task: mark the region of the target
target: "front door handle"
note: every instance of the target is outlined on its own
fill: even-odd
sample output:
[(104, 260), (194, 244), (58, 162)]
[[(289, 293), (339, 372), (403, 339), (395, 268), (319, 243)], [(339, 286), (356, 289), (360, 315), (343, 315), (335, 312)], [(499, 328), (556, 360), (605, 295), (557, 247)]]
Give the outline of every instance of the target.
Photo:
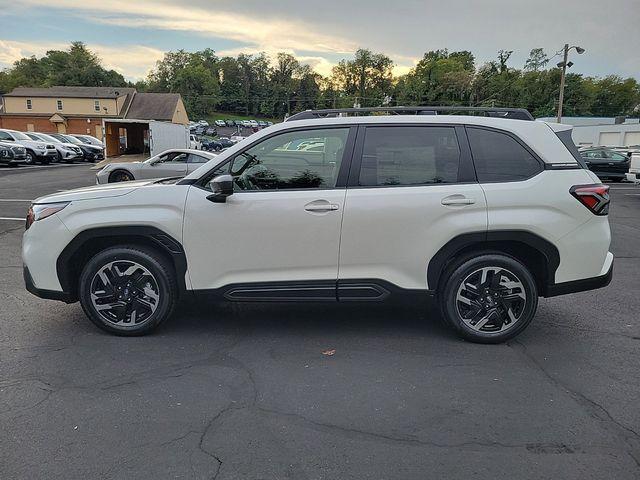
[(335, 204), (332, 204), (327, 201), (323, 200), (316, 200), (305, 205), (304, 209), (308, 212), (317, 213), (324, 213), (332, 211), (336, 211), (339, 209), (339, 205)]
[(446, 197), (442, 199), (441, 204), (445, 206), (459, 206), (470, 205), (475, 203), (475, 199), (469, 198), (463, 195), (457, 194)]

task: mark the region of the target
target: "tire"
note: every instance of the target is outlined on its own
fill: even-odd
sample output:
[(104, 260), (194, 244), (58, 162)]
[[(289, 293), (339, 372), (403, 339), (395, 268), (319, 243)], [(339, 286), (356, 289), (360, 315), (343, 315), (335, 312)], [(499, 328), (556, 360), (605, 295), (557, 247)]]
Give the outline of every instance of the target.
[(80, 302), (86, 315), (96, 326), (110, 333), (122, 336), (137, 336), (149, 333), (156, 328), (172, 314), (178, 298), (176, 276), (172, 267), (166, 259), (153, 250), (133, 245), (110, 247), (100, 252), (90, 259), (84, 267), (79, 279), (78, 289)]
[(110, 174), (108, 178), (108, 183), (113, 183), (117, 182), (130, 181), (134, 180), (134, 179), (133, 175), (129, 172), (124, 170), (116, 170)]
[(27, 150), (26, 153), (25, 164), (28, 165), (34, 165), (36, 162), (36, 157), (33, 151), (29, 150)]
[(457, 331), (462, 338), (477, 343), (500, 343), (515, 337), (527, 327), (535, 315), (538, 302), (537, 286), (534, 277), (524, 265), (513, 257), (495, 252), (487, 252), (462, 258), (454, 263), (445, 273), (447, 279), (439, 297), (440, 306), (444, 320)]

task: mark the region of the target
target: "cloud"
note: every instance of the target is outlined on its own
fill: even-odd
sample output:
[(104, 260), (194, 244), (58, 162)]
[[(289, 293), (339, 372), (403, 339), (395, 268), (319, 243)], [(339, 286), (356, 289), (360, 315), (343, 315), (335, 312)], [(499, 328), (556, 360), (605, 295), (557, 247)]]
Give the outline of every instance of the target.
[[(163, 58), (164, 52), (151, 47), (140, 45), (130, 45), (110, 46), (99, 44), (88, 44), (87, 47), (98, 55), (102, 61), (103, 67), (115, 70), (123, 75), (128, 79), (134, 81), (145, 78), (148, 72), (154, 67), (156, 62)], [(49, 50), (65, 50), (69, 48), (69, 43), (35, 42), (26, 42), (6, 40), (0, 40), (0, 66), (9, 67), (17, 60), (24, 57), (36, 56), (41, 57)]]

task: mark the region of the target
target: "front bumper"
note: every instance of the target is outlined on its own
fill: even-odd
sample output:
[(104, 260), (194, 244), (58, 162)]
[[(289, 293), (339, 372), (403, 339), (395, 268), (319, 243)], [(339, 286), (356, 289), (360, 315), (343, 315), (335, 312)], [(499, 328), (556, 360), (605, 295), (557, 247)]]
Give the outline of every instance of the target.
[(88, 152), (84, 152), (83, 156), (85, 160), (90, 161), (100, 161), (104, 159), (104, 153), (102, 152), (90, 152), (86, 151)]
[(26, 155), (20, 155), (22, 156), (4, 157), (0, 157), (0, 164), (7, 165), (13, 165), (20, 164), (24, 163), (26, 159)]
[(28, 268), (25, 264), (23, 267), (23, 275), (26, 289), (34, 295), (44, 299), (48, 299), (53, 300), (62, 301), (66, 303), (74, 303), (75, 300), (71, 297), (68, 293), (59, 291), (49, 290), (37, 288), (34, 283)]
[(57, 157), (57, 150), (49, 150), (45, 151), (36, 151), (35, 153), (37, 161), (38, 160), (44, 160), (53, 161), (58, 158)]

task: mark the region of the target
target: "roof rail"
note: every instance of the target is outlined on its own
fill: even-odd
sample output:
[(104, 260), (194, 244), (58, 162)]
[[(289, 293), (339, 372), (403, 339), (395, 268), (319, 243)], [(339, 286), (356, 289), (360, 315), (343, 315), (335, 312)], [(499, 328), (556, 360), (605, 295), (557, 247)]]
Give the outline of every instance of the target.
[(482, 116), (533, 121), (535, 119), (528, 110), (521, 108), (479, 107), (457, 106), (402, 106), (400, 107), (375, 107), (308, 110), (290, 116), (285, 121), (334, 117), (375, 112), (386, 112), (390, 114), (438, 115), (442, 112), (457, 113), (464, 113), (473, 115)]

